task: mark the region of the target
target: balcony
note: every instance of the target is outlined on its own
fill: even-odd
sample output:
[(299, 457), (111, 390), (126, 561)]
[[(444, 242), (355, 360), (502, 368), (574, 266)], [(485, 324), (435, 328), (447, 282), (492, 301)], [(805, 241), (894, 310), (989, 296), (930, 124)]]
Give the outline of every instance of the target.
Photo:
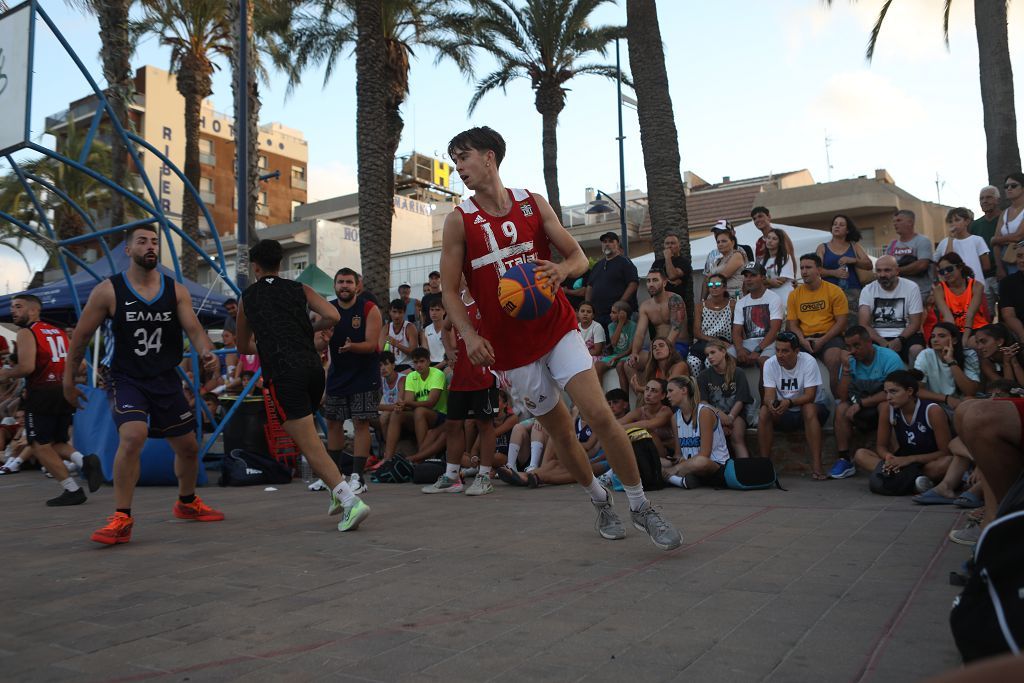
[(263, 216), (269, 216), (270, 214), (269, 207), (264, 204), (257, 204), (255, 211), (256, 215)]
[(304, 178), (300, 178), (293, 176), (291, 178), (291, 187), (296, 189), (307, 190), (307, 182)]
[(199, 159), (200, 163), (205, 165), (216, 166), (216, 154), (211, 154), (199, 153)]
[(211, 191), (199, 191), (200, 197), (203, 202), (208, 205), (216, 205), (216, 194)]

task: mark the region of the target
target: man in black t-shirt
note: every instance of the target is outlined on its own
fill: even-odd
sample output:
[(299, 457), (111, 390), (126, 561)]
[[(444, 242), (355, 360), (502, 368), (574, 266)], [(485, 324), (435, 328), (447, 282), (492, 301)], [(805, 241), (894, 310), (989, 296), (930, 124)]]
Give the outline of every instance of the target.
[(663, 241), (663, 253), (653, 262), (650, 270), (658, 270), (664, 272), (668, 279), (665, 289), (686, 299), (686, 288), (688, 287), (692, 290), (692, 268), (689, 262), (680, 255), (681, 245), (679, 237), (674, 234), (668, 234)]
[(1016, 337), (1018, 341), (1024, 341), (1024, 239), (1016, 244), (1016, 265), (1019, 271), (1002, 279), (999, 283), (999, 306), (1000, 320)]
[(432, 271), (428, 276), (428, 282), (424, 285), (427, 289), (420, 300), (420, 318), (418, 326), (421, 330), (431, 323), (429, 313), (430, 307), (434, 301), (441, 303), (442, 296), (441, 291), (441, 277), (439, 271)]
[(636, 268), (632, 261), (621, 253), (618, 234), (609, 231), (600, 236), (604, 258), (596, 263), (590, 271), (585, 300), (593, 305), (595, 313), (594, 319), (607, 330), (610, 319), (611, 306), (617, 301), (622, 300), (629, 302), (634, 311), (638, 308), (635, 294), (638, 287), (638, 277)]

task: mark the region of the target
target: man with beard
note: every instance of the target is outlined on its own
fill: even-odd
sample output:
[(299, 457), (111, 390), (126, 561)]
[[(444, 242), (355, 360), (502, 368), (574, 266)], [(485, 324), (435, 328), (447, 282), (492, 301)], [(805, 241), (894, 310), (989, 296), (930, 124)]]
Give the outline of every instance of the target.
[(900, 268), (894, 256), (886, 255), (878, 258), (875, 264), (877, 279), (863, 288), (860, 295), (858, 310), (858, 323), (868, 331), (873, 343), (897, 352), (903, 361), (911, 366), (926, 343), (920, 330), (924, 314), (919, 288), (915, 282), (900, 277)]
[[(626, 375), (630, 378), (646, 364), (647, 352), (642, 349), (645, 342), (652, 338), (664, 337), (674, 344), (681, 357), (685, 359), (689, 348), (689, 335), (686, 325), (686, 309), (681, 296), (668, 291), (666, 287), (668, 280), (664, 272), (652, 267), (647, 276), (647, 288), (650, 298), (641, 305), (630, 358), (626, 366)], [(648, 336), (653, 329), (653, 336)]]
[(76, 505), (86, 502), (86, 495), (67, 471), (64, 462), (65, 456), (75, 463), (89, 482), (90, 492), (98, 490), (103, 480), (100, 461), (96, 455), (83, 456), (69, 445), (69, 436), (74, 410), (63, 397), (61, 383), (67, 356), (68, 339), (63, 330), (40, 320), (41, 301), (33, 295), (23, 294), (15, 297), (10, 305), (13, 322), (20, 327), (17, 336), (18, 361), (15, 367), (0, 369), (0, 380), (19, 377), (26, 377), (25, 398), (21, 405), (25, 411), (25, 423), (28, 441), (33, 454), (63, 488), (61, 495), (46, 502), (48, 507)]
[(611, 306), (617, 301), (622, 300), (627, 301), (635, 310), (637, 306), (636, 291), (638, 287), (636, 267), (628, 257), (622, 253), (618, 234), (609, 231), (600, 236), (603, 258), (595, 263), (589, 274), (585, 300), (594, 306), (594, 320), (603, 326), (606, 332), (610, 321)]
[(663, 241), (663, 253), (651, 264), (651, 270), (660, 270), (665, 273), (667, 280), (665, 287), (669, 292), (685, 297), (686, 288), (692, 289), (692, 268), (685, 258), (680, 255), (681, 245), (679, 237), (674, 234), (667, 234)]
[(380, 365), (377, 343), (382, 325), (380, 309), (369, 300), (356, 295), (358, 276), (351, 268), (341, 268), (336, 275), (333, 283), (337, 298), (332, 304), (341, 316), (334, 328), (328, 343), (331, 363), (327, 378), (324, 412), (328, 427), (328, 454), (341, 467), (345, 444), (344, 421), (351, 419), (354, 427), (354, 439), (352, 469), (349, 485), (354, 495), (365, 492), (366, 484), (363, 478), (365, 463), (370, 454), (371, 439), (370, 423), (378, 419), (381, 396)]
[(159, 238), (155, 226), (147, 225), (129, 229), (124, 247), (131, 259), (128, 269), (95, 286), (74, 331), (63, 380), (63, 395), (73, 407), (86, 396), (74, 383), (75, 370), (82, 362), (88, 344), (103, 321), (110, 317), (115, 343), (108, 388), (111, 395), (114, 421), (120, 437), (114, 463), (115, 514), (91, 536), (94, 542), (110, 545), (129, 542), (132, 529), (131, 502), (140, 471), (140, 454), (147, 438), (165, 438), (175, 453), (174, 471), (178, 479), (178, 499), (173, 508), (175, 518), (207, 522), (224, 520), (224, 514), (207, 506), (194, 494), (199, 465), (194, 415), (187, 402), (177, 370), (183, 356), (183, 330), (202, 359), (202, 366), (207, 375), (217, 372), (220, 364), (212, 352), (213, 346), (191, 307), (191, 296), (184, 286), (158, 271)]

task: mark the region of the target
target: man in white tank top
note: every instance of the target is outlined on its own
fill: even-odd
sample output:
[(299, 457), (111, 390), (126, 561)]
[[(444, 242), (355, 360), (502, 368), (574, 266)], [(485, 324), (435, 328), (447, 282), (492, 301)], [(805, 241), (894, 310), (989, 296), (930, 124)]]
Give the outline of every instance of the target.
[(441, 299), (431, 302), (429, 310), (430, 323), (420, 332), (420, 346), (428, 349), (430, 353), (430, 366), (446, 371), (448, 364), (445, 354), (445, 350), (442, 338), (442, 328), (444, 323), (445, 311)]

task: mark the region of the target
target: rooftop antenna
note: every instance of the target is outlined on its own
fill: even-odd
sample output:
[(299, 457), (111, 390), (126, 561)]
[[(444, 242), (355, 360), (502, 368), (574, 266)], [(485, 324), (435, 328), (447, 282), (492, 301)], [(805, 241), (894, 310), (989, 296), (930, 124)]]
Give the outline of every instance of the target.
[(946, 183), (945, 181), (940, 179), (940, 176), (938, 172), (936, 172), (936, 177), (935, 182), (937, 197), (937, 203), (941, 205), (941, 190)]
[(828, 134), (826, 129), (825, 134), (824, 143), (826, 156), (828, 181), (831, 182), (832, 180), (832, 174), (833, 166), (830, 159), (830, 149), (832, 141)]

